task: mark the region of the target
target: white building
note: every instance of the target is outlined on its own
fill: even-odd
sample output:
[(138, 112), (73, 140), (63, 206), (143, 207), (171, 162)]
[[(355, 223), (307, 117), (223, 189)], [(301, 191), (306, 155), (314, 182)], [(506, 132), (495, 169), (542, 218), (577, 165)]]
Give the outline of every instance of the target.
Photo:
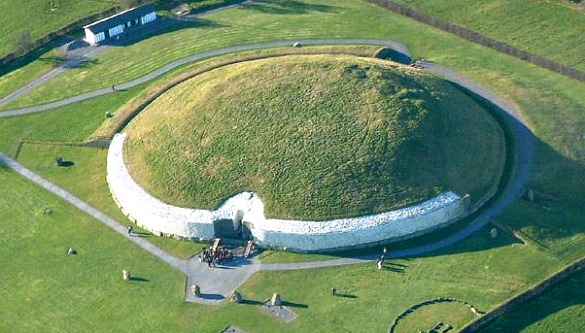
[(106, 42), (113, 39), (118, 39), (123, 36), (139, 29), (144, 25), (156, 20), (155, 8), (151, 3), (143, 6), (133, 8), (84, 26), (85, 38), (84, 38), (89, 44), (94, 45)]

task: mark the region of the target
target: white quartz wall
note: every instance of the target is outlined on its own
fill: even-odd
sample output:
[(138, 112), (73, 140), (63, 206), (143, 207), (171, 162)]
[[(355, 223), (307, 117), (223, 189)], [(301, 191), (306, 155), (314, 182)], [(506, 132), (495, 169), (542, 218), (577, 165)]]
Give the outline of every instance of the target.
[(107, 181), (114, 199), (127, 216), (145, 229), (166, 234), (187, 237), (214, 238), (213, 213), (206, 210), (197, 210), (177, 207), (165, 203), (155, 198), (148, 193), (134, 181), (125, 165), (123, 157), (123, 145), (127, 134), (117, 134), (111, 142), (107, 160)]
[(310, 221), (265, 219), (263, 202), (255, 193), (244, 192), (231, 197), (218, 209), (214, 211), (181, 208), (166, 204), (148, 194), (131, 177), (124, 163), (123, 148), (126, 134), (117, 134), (113, 139), (108, 153), (107, 168), (107, 180), (112, 193), (118, 204), (128, 217), (147, 229), (157, 232), (190, 238), (212, 238), (214, 234), (213, 220), (233, 219), (239, 210), (243, 215), (243, 222), (250, 226), (252, 235), (261, 246), (270, 246), (300, 251), (316, 251), (339, 248), (356, 247), (365, 244), (394, 239), (400, 239), (423, 233), (449, 223), (468, 214), (468, 197), (463, 198), (452, 192), (445, 192), (434, 198), (410, 207), (374, 215), (325, 221)]

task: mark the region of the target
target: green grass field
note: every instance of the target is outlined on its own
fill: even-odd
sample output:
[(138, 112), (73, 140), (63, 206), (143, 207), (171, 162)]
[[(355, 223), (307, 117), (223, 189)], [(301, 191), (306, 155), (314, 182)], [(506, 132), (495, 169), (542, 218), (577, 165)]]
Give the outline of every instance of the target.
[(194, 78), (167, 92), (142, 112), (129, 126), (126, 156), (131, 173), (151, 193), (163, 201), (186, 207), (214, 209), (232, 195), (246, 190), (256, 192), (264, 199), (267, 216), (282, 218), (321, 219), (355, 216), (398, 208), (428, 199), (443, 191), (452, 190), (462, 195), (469, 193), (475, 202), (481, 200), (500, 180), (505, 159), (503, 135), (498, 123), (484, 110), (459, 91), (445, 82), (379, 61), (358, 57), (313, 55), (281, 57), (242, 63), (217, 69)]
[(555, 61), (585, 71), (585, 61), (582, 55), (585, 54), (585, 37), (580, 32), (585, 23), (585, 16), (577, 9), (558, 2), (533, 0), (510, 1), (502, 0), (475, 1), (469, 0), (435, 1), (415, 0), (397, 0), (396, 2), (402, 3), (426, 13), (481, 33), (487, 36), (510, 44), (525, 50), (545, 57)]
[[(69, 73), (49, 84), (55, 88), (65, 81), (72, 82), (51, 97), (60, 98), (100, 84), (107, 86), (110, 77), (130, 78), (184, 55), (206, 49), (249, 41), (312, 36), (361, 36), (393, 38), (405, 42), (414, 55), (438, 62), (456, 70), (492, 89), (520, 108), (536, 137), (536, 159), (528, 186), (546, 194), (532, 203), (518, 200), (496, 219), (525, 235), (526, 246), (505, 235), (493, 241), (485, 228), (462, 243), (422, 257), (393, 261), (397, 270), (380, 272), (368, 265), (285, 272), (261, 272), (239, 288), (247, 299), (265, 300), (275, 291), (282, 292), (286, 300), (308, 306), (295, 308), (300, 318), (286, 326), (254, 307), (226, 304), (211, 308), (183, 303), (184, 277), (93, 220), (0, 167), (0, 226), (4, 235), (1, 251), (3, 285), (0, 289), (0, 331), (20, 332), (41, 331), (175, 331), (218, 332), (228, 325), (235, 325), (251, 333), (271, 331), (386, 331), (394, 317), (415, 303), (441, 296), (449, 296), (465, 300), (485, 311), (536, 283), (562, 266), (585, 254), (585, 232), (582, 210), (585, 193), (585, 125), (583, 84), (467, 42), (357, 0), (336, 1), (282, 1), (254, 9), (230, 10), (207, 17), (199, 26), (160, 35), (128, 47), (106, 53), (98, 58), (98, 64), (109, 64), (117, 74), (111, 74), (98, 67)], [(65, 146), (49, 146), (34, 143), (23, 145), (17, 160), (126, 224), (109, 197), (104, 178), (105, 151)], [(63, 141), (84, 139), (102, 124), (104, 112), (121, 106), (138, 93), (132, 90), (124, 94), (111, 95), (46, 113), (0, 120), (0, 151), (14, 156), (20, 138)], [(579, 279), (566, 285), (567, 291), (553, 295), (554, 307), (547, 306), (550, 301), (535, 301), (514, 315), (528, 320), (518, 324), (514, 318), (502, 320), (494, 330), (505, 332), (517, 329), (540, 333), (554, 327), (567, 331), (578, 331), (583, 326), (578, 289)], [(186, 257), (191, 249), (168, 239), (151, 238), (160, 246)], [(120, 276), (123, 267), (150, 281), (124, 284)], [(56, 154), (76, 163), (68, 170), (55, 169), (53, 161)], [(326, 299), (332, 286), (358, 297)], [(70, 245), (79, 249), (79, 256), (69, 257), (64, 253)], [(459, 320), (469, 313), (452, 311), (453, 317), (436, 320)], [(566, 61), (578, 63), (581, 58), (567, 52)], [(36, 103), (50, 95), (44, 95), (25, 103)], [(47, 206), (53, 212), (49, 215), (42, 214)], [(440, 314), (443, 310), (429, 308), (430, 312)], [(136, 63), (124, 63), (123, 59), (135, 59)]]

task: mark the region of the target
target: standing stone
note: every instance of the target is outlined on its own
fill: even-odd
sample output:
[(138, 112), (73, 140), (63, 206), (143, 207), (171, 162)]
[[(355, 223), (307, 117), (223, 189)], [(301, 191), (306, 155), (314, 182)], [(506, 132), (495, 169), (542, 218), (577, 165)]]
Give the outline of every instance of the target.
[(301, 43), (299, 42), (295, 42), (293, 45), (293, 47), (297, 48), (300, 47), (301, 47)]
[(122, 272), (123, 272), (123, 279), (129, 281), (127, 280), (131, 280), (131, 273), (128, 271), (124, 269)]
[(199, 297), (200, 297), (201, 293), (200, 288), (197, 284), (193, 284), (191, 287), (191, 290), (194, 296)]
[(242, 296), (239, 292), (235, 291), (229, 295), (229, 301), (233, 303), (240, 303), (242, 300)]
[(494, 239), (498, 237), (498, 233), (499, 233), (497, 228), (492, 228), (490, 231), (490, 235), (492, 239)]
[(273, 293), (273, 295), (271, 299), (270, 304), (273, 306), (280, 306), (282, 303), (281, 295), (278, 293)]
[(77, 251), (74, 249), (73, 248), (69, 248), (68, 253), (69, 255), (73, 255), (77, 254)]

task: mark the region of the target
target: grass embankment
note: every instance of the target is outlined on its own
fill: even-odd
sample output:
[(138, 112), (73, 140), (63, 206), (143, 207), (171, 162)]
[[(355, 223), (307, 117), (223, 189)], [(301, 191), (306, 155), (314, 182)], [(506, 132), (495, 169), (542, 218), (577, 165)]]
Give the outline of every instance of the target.
[(29, 31), (34, 39), (38, 38), (50, 32), (86, 16), (96, 13), (114, 6), (112, 2), (90, 1), (79, 1), (57, 0), (52, 1), (40, 0), (29, 0), (25, 1), (11, 0), (4, 0), (0, 2), (0, 20), (2, 23), (0, 26), (0, 43), (0, 56), (4, 55), (15, 50), (14, 39), (19, 32), (25, 31)]
[(585, 37), (582, 33), (582, 28), (585, 24), (585, 15), (577, 9), (561, 4), (548, 1), (529, 0), (519, 1), (494, 0), (482, 1), (457, 0), (447, 1), (403, 0), (395, 0), (395, 2), (402, 3), (423, 12), (483, 34), (487, 36), (510, 44), (525, 50), (545, 57), (560, 63), (585, 71), (585, 61), (582, 55), (585, 54)]
[(503, 332), (520, 332), (524, 333), (533, 332), (579, 332), (585, 325), (585, 290), (583, 286), (585, 283), (585, 271), (583, 271), (543, 295), (500, 317), (492, 324), (484, 328), (481, 332), (488, 332), (492, 333)]
[(345, 56), (290, 56), (248, 62), (228, 66), (203, 74), (168, 91), (144, 110), (128, 127), (127, 160), (131, 173), (148, 191), (162, 200), (179, 206), (214, 209), (233, 194), (253, 190), (264, 199), (267, 215), (273, 217), (317, 220), (360, 215), (393, 209), (425, 200), (445, 190), (453, 190), (462, 195), (469, 193), (477, 201), (498, 183), (502, 173), (505, 157), (503, 133), (489, 113), (446, 82), (402, 68), (396, 68), (383, 61)]

